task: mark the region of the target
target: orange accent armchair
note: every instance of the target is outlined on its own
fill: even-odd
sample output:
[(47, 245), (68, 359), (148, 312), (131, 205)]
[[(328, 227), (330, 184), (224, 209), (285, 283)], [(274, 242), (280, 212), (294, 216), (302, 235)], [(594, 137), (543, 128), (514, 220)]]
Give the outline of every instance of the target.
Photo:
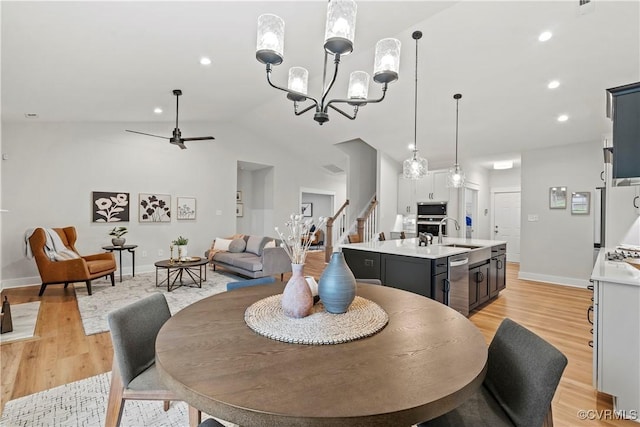
[[(103, 253), (85, 256), (75, 259), (60, 261), (51, 261), (45, 252), (46, 234), (43, 228), (37, 228), (29, 238), (29, 243), (37, 265), (42, 282), (38, 296), (42, 296), (47, 286), (51, 284), (65, 284), (65, 288), (71, 283), (85, 281), (87, 288), (88, 294), (92, 296), (91, 280), (102, 277), (110, 276), (112, 286), (115, 286), (114, 275), (116, 264), (113, 253)], [(67, 249), (77, 252), (74, 246), (77, 238), (75, 227), (67, 227), (65, 228), (54, 228)]]

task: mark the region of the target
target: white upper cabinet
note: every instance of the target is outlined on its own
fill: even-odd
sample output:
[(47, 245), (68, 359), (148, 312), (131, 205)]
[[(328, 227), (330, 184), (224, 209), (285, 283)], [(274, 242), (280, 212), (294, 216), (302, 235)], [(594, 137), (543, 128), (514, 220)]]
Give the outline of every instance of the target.
[(404, 176), (400, 174), (398, 181), (398, 191), (397, 212), (402, 215), (415, 214), (417, 209), (416, 192), (416, 181), (404, 178)]
[(421, 180), (418, 180), (416, 197), (418, 202), (443, 201), (450, 201), (450, 190), (447, 186), (447, 176), (448, 170), (435, 170), (429, 172), (425, 178)]

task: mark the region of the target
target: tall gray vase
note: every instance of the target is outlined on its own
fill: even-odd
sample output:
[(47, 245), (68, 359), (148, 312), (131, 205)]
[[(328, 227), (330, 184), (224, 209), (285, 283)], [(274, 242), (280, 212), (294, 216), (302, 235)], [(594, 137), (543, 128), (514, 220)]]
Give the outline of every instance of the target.
[(345, 313), (354, 299), (356, 294), (356, 281), (344, 258), (344, 254), (340, 252), (336, 252), (332, 254), (330, 262), (321, 275), (318, 285), (318, 294), (327, 312), (337, 314)]

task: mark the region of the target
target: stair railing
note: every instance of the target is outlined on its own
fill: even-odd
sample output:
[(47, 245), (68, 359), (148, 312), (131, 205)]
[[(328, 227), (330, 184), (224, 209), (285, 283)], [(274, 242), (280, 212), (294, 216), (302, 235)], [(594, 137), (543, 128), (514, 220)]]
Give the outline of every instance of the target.
[(347, 229), (347, 208), (349, 204), (349, 200), (347, 199), (333, 217), (328, 218), (326, 223), (325, 250), (325, 261), (328, 263), (333, 252), (333, 246), (334, 242), (340, 242), (340, 239)]

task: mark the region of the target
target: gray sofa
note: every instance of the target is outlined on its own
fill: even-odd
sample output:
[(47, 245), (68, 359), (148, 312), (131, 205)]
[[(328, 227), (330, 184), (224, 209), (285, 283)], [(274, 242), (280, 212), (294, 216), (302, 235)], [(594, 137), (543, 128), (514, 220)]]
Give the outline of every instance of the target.
[[(246, 236), (242, 239), (246, 243), (244, 248), (237, 239), (232, 242), (228, 250), (215, 253), (212, 260), (213, 268), (220, 267), (247, 277), (256, 278), (280, 274), (282, 279), (284, 272), (291, 272), (291, 261), (284, 249), (280, 245), (280, 241), (271, 237), (257, 236)], [(207, 257), (209, 251), (206, 251), (204, 256)]]

